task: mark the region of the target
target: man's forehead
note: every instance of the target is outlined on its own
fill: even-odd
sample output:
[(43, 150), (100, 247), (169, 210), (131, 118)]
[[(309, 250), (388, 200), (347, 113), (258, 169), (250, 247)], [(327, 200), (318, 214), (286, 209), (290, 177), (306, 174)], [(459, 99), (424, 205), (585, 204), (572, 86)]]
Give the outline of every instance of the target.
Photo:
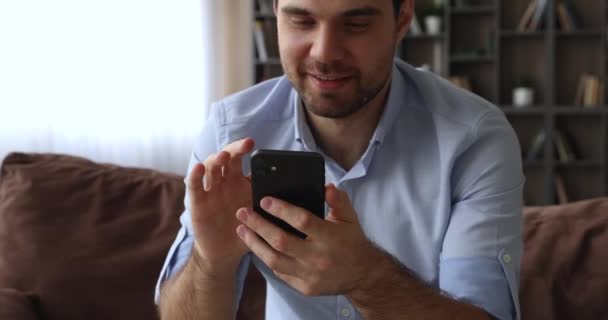
[(392, 4), (391, 0), (276, 0), (278, 3), (278, 7), (279, 11), (285, 8), (292, 8), (301, 9), (312, 14), (318, 13), (328, 15), (338, 15), (348, 13), (349, 11), (362, 9), (364, 8), (377, 10), (379, 12), (383, 12), (387, 10), (392, 10)]

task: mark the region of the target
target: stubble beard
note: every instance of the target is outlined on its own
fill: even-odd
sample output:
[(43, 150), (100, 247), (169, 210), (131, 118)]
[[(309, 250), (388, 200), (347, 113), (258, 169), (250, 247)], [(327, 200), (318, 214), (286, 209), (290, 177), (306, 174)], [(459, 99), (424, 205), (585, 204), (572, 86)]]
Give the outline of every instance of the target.
[[(322, 117), (336, 119), (346, 118), (356, 113), (362, 109), (380, 93), (388, 80), (383, 78), (382, 82), (367, 86), (362, 82), (362, 76), (358, 73), (354, 74), (353, 77), (348, 85), (355, 88), (353, 90), (334, 92), (320, 90), (310, 87), (307, 77), (310, 76), (304, 71), (299, 70), (291, 71), (283, 66), (288, 78), (300, 96), (305, 107), (308, 111), (317, 116)], [(353, 87), (352, 83), (356, 84)]]

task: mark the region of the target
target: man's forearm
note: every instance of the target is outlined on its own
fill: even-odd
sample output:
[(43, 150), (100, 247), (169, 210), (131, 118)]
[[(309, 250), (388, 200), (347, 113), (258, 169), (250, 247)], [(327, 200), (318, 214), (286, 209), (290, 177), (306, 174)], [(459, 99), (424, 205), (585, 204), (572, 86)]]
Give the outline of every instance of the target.
[(360, 287), (353, 290), (346, 295), (366, 320), (405, 319), (489, 319), (488, 314), (476, 307), (453, 299), (443, 295), (420, 280), (410, 271), (389, 255), (378, 250), (377, 267), (372, 276)]
[(159, 306), (160, 316), (162, 320), (178, 319), (227, 319), (233, 319), (236, 312), (235, 299), (236, 270), (224, 270), (227, 272), (215, 273), (212, 275), (204, 270), (199, 262), (194, 249), (193, 254), (182, 271), (174, 277), (166, 282), (161, 288)]

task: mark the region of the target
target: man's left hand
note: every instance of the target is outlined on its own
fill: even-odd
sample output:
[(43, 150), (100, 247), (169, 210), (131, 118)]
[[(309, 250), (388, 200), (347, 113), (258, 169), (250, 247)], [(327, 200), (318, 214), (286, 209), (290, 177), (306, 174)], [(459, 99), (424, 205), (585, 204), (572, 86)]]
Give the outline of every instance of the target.
[(320, 219), (306, 210), (275, 198), (265, 197), (261, 202), (262, 208), (307, 235), (307, 239), (301, 239), (279, 228), (249, 208), (242, 208), (237, 211), (237, 218), (243, 223), (237, 227), (237, 233), (254, 254), (264, 261), (267, 266), (272, 269), (275, 275), (303, 294), (309, 296), (345, 294), (355, 289), (360, 289), (369, 278), (374, 262), (384, 255), (365, 236), (347, 194), (332, 185), (326, 185), (325, 196), (330, 210), (325, 220)]

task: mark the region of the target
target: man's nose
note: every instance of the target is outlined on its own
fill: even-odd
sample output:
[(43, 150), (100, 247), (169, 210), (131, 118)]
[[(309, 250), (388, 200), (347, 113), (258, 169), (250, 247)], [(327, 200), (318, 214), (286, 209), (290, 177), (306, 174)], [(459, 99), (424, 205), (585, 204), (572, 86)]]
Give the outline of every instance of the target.
[(329, 63), (340, 60), (344, 58), (345, 52), (343, 44), (344, 39), (342, 37), (341, 33), (334, 27), (328, 26), (324, 26), (319, 28), (314, 38), (310, 53), (311, 57), (318, 61), (318, 62)]

